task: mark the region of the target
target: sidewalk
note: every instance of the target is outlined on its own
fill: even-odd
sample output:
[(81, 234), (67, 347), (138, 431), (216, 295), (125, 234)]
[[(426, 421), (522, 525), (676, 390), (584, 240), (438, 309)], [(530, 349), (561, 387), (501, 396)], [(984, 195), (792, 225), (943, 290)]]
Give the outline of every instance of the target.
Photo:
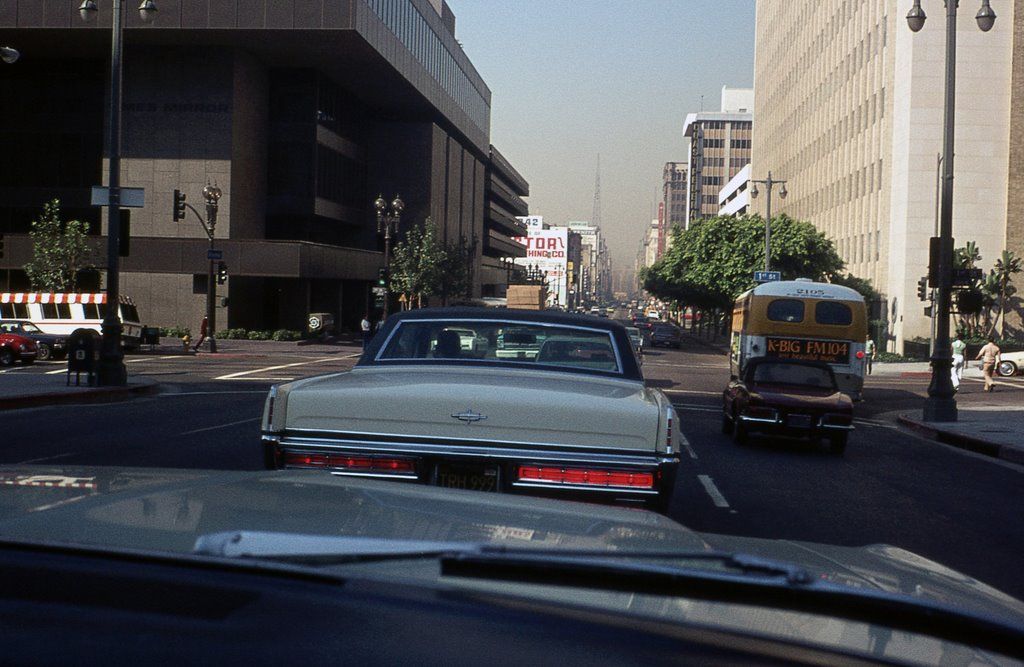
[(128, 385), (123, 387), (88, 387), (83, 374), (81, 386), (75, 386), (73, 376), (71, 386), (66, 386), (66, 374), (42, 374), (13, 372), (0, 374), (0, 411), (24, 408), (64, 404), (96, 403), (117, 401), (156, 393), (160, 387), (155, 381), (147, 378), (129, 377)]
[(1012, 462), (1024, 464), (1024, 406), (1010, 405), (989, 405), (983, 404), (967, 405), (959, 404), (958, 409), (958, 421), (949, 423), (926, 422), (920, 416), (920, 412), (897, 415), (897, 422), (935, 441)]

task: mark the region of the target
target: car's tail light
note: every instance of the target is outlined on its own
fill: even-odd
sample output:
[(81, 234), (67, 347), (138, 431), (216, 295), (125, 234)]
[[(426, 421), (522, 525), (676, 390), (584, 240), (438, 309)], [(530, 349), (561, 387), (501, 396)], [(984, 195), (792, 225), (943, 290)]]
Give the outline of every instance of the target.
[(864, 351), (862, 350), (858, 350), (855, 355), (857, 359), (864, 359), (865, 355)]
[(307, 467), (341, 469), (348, 471), (381, 474), (399, 474), (404, 475), (415, 474), (415, 461), (411, 459), (387, 457), (365, 456), (358, 456), (339, 454), (285, 452), (283, 458), (284, 465), (288, 467)]
[(640, 488), (649, 489), (654, 487), (655, 479), (654, 473), (649, 471), (637, 472), (632, 471), (579, 468), (569, 468), (546, 466), (520, 466), (517, 475), (519, 481), (542, 482), (557, 484), (600, 487)]

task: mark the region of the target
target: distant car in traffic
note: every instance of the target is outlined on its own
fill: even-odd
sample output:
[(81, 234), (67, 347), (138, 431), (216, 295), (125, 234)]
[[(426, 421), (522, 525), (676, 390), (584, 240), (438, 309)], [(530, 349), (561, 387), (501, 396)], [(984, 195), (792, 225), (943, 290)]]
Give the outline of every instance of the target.
[(626, 330), (634, 349), (637, 359), (640, 364), (643, 364), (643, 335), (638, 327), (627, 326)]
[(673, 324), (665, 322), (654, 322), (651, 327), (649, 337), (651, 348), (661, 345), (677, 349), (681, 348), (682, 336), (681, 328)]
[[(336, 475), (379, 478), (445, 487), (535, 495), (638, 502), (663, 511), (668, 508), (677, 472), (682, 435), (676, 411), (662, 390), (646, 387), (626, 329), (615, 321), (543, 311), (443, 308), (408, 311), (389, 317), (352, 371), (295, 381), (272, 388), (266, 403), (262, 425), (265, 461), (269, 468), (313, 468)], [(484, 348), (467, 349), (467, 339)]]
[(56, 359), (63, 359), (67, 353), (65, 336), (44, 332), (32, 322), (27, 320), (0, 320), (0, 331), (19, 335), (33, 340), (37, 347), (37, 358), (41, 360)]
[(38, 352), (36, 343), (28, 337), (0, 331), (0, 366), (10, 366), (17, 362), (29, 365), (36, 361)]
[(841, 454), (845, 451), (849, 433), (853, 428), (853, 403), (851, 398), (839, 390), (833, 370), (825, 362), (763, 358), (750, 359), (741, 378), (734, 378), (723, 392), (722, 433), (731, 434), (737, 443), (745, 445), (751, 433), (812, 438), (828, 438), (832, 453)]

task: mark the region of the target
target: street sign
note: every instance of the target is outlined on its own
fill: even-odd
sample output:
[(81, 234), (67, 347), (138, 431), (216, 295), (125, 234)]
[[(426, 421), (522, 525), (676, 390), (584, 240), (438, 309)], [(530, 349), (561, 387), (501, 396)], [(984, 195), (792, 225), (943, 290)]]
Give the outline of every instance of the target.
[(772, 282), (781, 280), (781, 272), (777, 271), (754, 271), (754, 278), (756, 282)]
[[(141, 208), (145, 206), (145, 192), (144, 188), (131, 188), (119, 187), (120, 197), (119, 205), (122, 207), (135, 208)], [(91, 205), (96, 206), (110, 206), (110, 191), (108, 187), (104, 186), (93, 186), (91, 190)]]
[(375, 286), (371, 288), (374, 295), (382, 297), (386, 296), (387, 291), (385, 287)]
[(976, 280), (981, 280), (983, 277), (983, 270), (979, 268), (961, 268), (959, 269), (953, 269), (953, 274), (952, 279), (953, 285), (968, 285)]
[(223, 260), (223, 250), (219, 249), (208, 249), (207, 254), (207, 259), (212, 260)]

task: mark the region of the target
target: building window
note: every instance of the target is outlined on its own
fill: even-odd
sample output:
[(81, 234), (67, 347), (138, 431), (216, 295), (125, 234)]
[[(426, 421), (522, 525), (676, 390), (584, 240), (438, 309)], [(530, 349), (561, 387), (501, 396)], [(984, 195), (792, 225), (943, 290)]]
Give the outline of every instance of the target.
[(747, 139), (731, 139), (730, 145), (732, 149), (751, 149), (751, 140)]

